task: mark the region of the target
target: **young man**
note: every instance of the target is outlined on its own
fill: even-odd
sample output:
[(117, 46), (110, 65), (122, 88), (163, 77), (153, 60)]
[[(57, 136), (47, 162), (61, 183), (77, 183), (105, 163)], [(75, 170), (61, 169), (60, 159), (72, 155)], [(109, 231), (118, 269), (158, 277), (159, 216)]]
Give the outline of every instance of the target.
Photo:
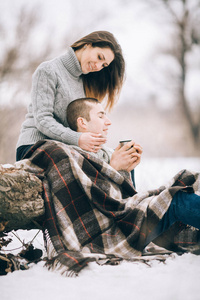
[[(76, 131), (86, 133), (88, 132), (93, 133), (98, 133), (100, 136), (107, 137), (108, 129), (112, 122), (108, 118), (101, 104), (97, 99), (89, 98), (82, 98), (72, 101), (67, 109), (67, 120), (70, 128)], [(146, 245), (162, 233), (168, 229), (171, 225), (177, 221), (180, 221), (184, 223), (200, 229), (200, 198), (197, 194), (179, 191), (174, 196), (168, 210), (158, 225), (147, 238)], [(106, 160), (116, 171), (124, 170), (129, 172), (135, 168), (140, 163), (142, 151), (141, 146), (131, 141), (122, 147), (119, 145), (113, 153), (109, 148), (97, 146), (91, 151), (100, 158)]]
[[(111, 123), (105, 112), (101, 103), (97, 99), (91, 98), (81, 98), (77, 99), (70, 103), (67, 109), (67, 120), (70, 128), (75, 131), (84, 133), (97, 134), (102, 137), (107, 137), (108, 129)], [(119, 145), (114, 151), (107, 147), (103, 146), (96, 146), (90, 151), (99, 158), (104, 160), (112, 166), (115, 170), (119, 171), (124, 170), (129, 172), (133, 170), (140, 162), (141, 158), (142, 150), (141, 146), (131, 141), (122, 147)]]

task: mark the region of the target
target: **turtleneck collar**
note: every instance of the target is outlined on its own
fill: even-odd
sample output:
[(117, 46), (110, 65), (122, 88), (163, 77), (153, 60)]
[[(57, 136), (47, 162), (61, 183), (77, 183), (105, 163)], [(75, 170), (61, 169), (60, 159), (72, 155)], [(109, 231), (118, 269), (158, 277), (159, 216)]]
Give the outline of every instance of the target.
[(80, 64), (73, 49), (70, 46), (67, 51), (64, 55), (61, 56), (61, 60), (63, 64), (70, 74), (75, 77), (79, 77), (82, 73), (83, 74)]

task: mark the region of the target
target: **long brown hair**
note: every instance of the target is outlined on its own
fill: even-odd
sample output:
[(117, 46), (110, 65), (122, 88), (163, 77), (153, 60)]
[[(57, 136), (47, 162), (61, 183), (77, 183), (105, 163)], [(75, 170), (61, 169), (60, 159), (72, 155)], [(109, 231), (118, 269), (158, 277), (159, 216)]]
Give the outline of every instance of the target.
[(108, 66), (97, 72), (91, 72), (87, 74), (82, 75), (84, 87), (85, 89), (86, 97), (92, 97), (96, 98), (101, 101), (107, 96), (107, 101), (106, 108), (111, 109), (115, 103), (117, 96), (121, 90), (124, 81), (125, 73), (125, 62), (122, 53), (121, 47), (116, 40), (113, 34), (107, 31), (95, 31), (80, 39), (71, 45), (74, 50), (75, 51), (82, 48), (86, 44), (91, 44), (92, 47), (109, 48), (113, 51), (114, 55), (114, 59)]

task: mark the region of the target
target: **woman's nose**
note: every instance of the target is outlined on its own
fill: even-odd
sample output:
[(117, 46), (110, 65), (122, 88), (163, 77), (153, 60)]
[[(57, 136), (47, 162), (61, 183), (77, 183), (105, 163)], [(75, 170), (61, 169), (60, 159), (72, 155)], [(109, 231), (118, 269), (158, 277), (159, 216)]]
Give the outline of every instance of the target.
[(101, 70), (103, 67), (102, 62), (96, 62), (95, 64), (96, 70)]

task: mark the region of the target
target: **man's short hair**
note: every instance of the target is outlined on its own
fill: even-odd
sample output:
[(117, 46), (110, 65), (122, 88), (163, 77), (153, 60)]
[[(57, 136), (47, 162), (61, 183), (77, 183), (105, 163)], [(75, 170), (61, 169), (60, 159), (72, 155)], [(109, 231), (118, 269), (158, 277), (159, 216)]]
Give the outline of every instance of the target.
[(84, 118), (88, 121), (90, 121), (90, 111), (92, 108), (93, 107), (89, 104), (91, 103), (95, 103), (96, 104), (101, 103), (95, 98), (80, 98), (71, 102), (68, 106), (66, 112), (67, 121), (69, 126), (72, 130), (77, 131), (78, 129), (77, 124), (77, 120), (79, 117), (83, 117)]

